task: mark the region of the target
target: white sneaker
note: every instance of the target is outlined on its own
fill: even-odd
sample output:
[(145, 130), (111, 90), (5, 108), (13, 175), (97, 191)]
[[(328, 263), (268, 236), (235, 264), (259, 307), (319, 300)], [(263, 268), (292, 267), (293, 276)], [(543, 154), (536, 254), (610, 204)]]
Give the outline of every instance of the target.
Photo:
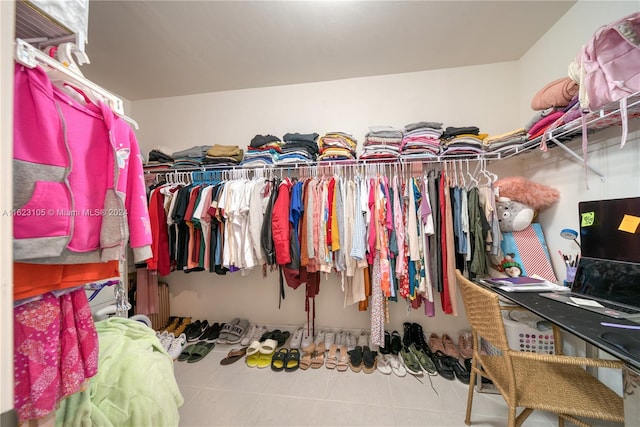
[(327, 350), (335, 343), (336, 339), (336, 333), (330, 330), (325, 332), (324, 348)]
[(166, 331), (162, 331), (164, 332), (160, 335), (160, 342), (162, 346), (165, 350), (169, 350), (168, 349), (174, 340), (175, 338), (173, 334)]
[(346, 344), (346, 335), (344, 331), (340, 330), (336, 335), (335, 339), (335, 343), (339, 346), (347, 345)]
[(256, 331), (259, 327), (255, 324), (251, 324), (249, 328), (247, 330), (240, 342), (240, 345), (245, 346), (249, 345), (249, 343), (251, 343)]
[(314, 341), (313, 336), (310, 332), (305, 326), (303, 329), (303, 336), (301, 341), (300, 348), (303, 349), (309, 348)]
[(347, 332), (345, 338), (345, 344), (346, 346), (348, 351), (354, 350), (356, 346), (356, 339), (354, 335), (350, 332)]
[(357, 345), (364, 348), (364, 347), (369, 345), (369, 341), (367, 332), (366, 331), (362, 331), (359, 336), (357, 341)]
[(182, 333), (172, 341), (167, 351), (172, 358), (174, 360), (178, 358), (186, 346), (187, 342), (186, 334)]
[(303, 328), (298, 328), (294, 333), (290, 341), (290, 348), (293, 349), (299, 349), (301, 346), (303, 336), (304, 332), (303, 333)]

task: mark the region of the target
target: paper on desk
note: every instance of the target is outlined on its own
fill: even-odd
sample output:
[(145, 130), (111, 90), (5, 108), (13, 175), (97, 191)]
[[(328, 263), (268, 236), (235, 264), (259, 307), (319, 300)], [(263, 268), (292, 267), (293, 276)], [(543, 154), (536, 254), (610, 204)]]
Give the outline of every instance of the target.
[(549, 281), (545, 280), (544, 284), (537, 285), (517, 286), (498, 286), (498, 288), (507, 292), (537, 292), (550, 291), (557, 292), (568, 291), (569, 288), (555, 284)]
[(580, 306), (602, 307), (604, 306), (594, 300), (580, 298), (574, 297), (570, 297), (571, 301)]

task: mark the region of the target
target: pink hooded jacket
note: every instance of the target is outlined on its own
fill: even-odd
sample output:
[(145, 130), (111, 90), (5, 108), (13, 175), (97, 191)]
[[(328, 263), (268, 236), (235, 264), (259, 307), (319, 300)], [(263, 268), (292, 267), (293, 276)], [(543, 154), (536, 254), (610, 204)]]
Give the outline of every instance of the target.
[(135, 136), (128, 124), (103, 104), (83, 104), (52, 84), (44, 70), (40, 66), (32, 69), (17, 64), (15, 68), (14, 115), (14, 259), (32, 262), (63, 263), (83, 263), (119, 259), (128, 240), (133, 249), (135, 263), (151, 258), (151, 234), (141, 158)]

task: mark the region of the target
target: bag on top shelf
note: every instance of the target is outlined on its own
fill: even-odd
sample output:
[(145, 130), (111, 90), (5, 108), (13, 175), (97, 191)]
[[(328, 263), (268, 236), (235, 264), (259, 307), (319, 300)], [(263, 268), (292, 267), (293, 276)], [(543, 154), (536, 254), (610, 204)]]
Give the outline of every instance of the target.
[(622, 131), (621, 148), (625, 144), (628, 132), (627, 113), (627, 97), (640, 91), (640, 12), (636, 12), (600, 28), (582, 49), (578, 53), (575, 60), (569, 65), (569, 77), (579, 84), (579, 99), (583, 114), (583, 149), (586, 155), (586, 129), (585, 110), (596, 111), (609, 104), (620, 101), (620, 111), (622, 122)]
[(640, 90), (640, 11), (598, 29), (592, 38), (578, 53), (577, 58), (569, 65), (569, 76), (580, 85), (579, 97), (581, 108), (596, 111), (606, 105), (620, 100)]

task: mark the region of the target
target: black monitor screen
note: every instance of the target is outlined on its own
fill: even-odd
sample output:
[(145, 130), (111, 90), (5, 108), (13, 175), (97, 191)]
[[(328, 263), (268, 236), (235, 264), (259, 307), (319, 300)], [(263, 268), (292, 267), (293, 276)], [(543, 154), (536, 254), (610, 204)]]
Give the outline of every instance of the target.
[(616, 302), (636, 307), (640, 307), (640, 264), (590, 258), (582, 257), (579, 261), (578, 269), (572, 287), (572, 292)]
[(640, 197), (629, 198), (579, 202), (581, 256), (586, 257), (640, 263)]

